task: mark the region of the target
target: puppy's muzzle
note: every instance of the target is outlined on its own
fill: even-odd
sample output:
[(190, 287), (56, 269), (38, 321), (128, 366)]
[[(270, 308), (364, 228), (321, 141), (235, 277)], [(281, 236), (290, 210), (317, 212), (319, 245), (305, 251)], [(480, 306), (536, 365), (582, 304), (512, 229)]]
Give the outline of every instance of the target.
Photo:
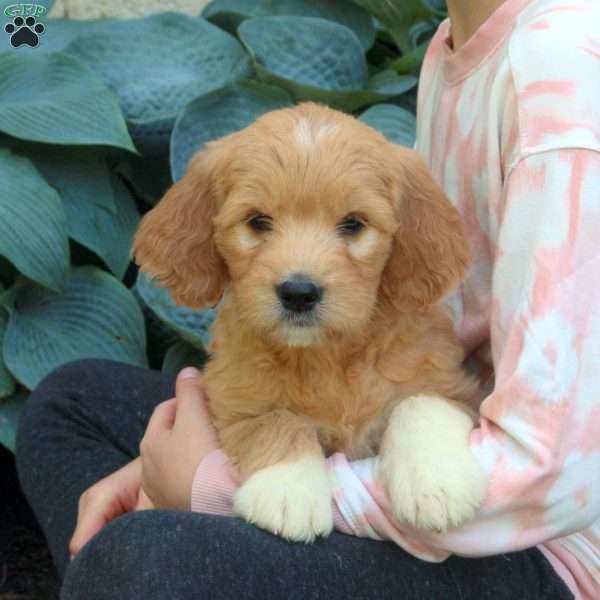
[(292, 274), (286, 281), (276, 286), (276, 293), (283, 307), (292, 314), (301, 314), (311, 312), (321, 300), (323, 296), (323, 290), (321, 286), (303, 274)]

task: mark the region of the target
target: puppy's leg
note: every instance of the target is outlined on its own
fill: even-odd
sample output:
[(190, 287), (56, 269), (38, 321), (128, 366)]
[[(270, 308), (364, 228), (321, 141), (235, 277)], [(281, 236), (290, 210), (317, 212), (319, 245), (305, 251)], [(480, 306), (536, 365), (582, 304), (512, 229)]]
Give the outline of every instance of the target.
[(292, 541), (312, 542), (317, 536), (328, 535), (332, 528), (331, 489), (325, 466), (324, 455), (313, 423), (288, 411), (281, 410), (239, 422), (221, 431), (221, 438), (226, 451), (230, 448), (233, 456), (238, 456), (238, 469), (246, 480), (234, 496), (234, 509), (249, 522)]
[(485, 475), (469, 448), (469, 435), (473, 427), (473, 421), (459, 406), (439, 396), (429, 395), (417, 395), (402, 401), (393, 411), (380, 448), (380, 477), (387, 489), (395, 516), (398, 520), (420, 528), (443, 531), (473, 517), (484, 496), (486, 486)]

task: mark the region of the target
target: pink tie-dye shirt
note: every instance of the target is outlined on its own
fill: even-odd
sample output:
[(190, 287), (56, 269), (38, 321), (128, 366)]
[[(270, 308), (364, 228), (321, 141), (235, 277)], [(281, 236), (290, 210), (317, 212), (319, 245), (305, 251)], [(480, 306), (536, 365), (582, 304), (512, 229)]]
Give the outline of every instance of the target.
[[(395, 523), (383, 489), (376, 480), (377, 458), (349, 463), (341, 453), (327, 459), (333, 490), (336, 529), (359, 536), (391, 540), (422, 560), (441, 561), (453, 553), (465, 556), (493, 555), (538, 545), (579, 600), (600, 599), (600, 0), (507, 0), (461, 49), (452, 51), (448, 21), (441, 25), (430, 46), (423, 67), (419, 88), (417, 148), (426, 159), (435, 177), (463, 215), (476, 260), (464, 284), (448, 299), (460, 338), (474, 368), (489, 375), (489, 392), (481, 407), (481, 423), (471, 436), (471, 449), (489, 475), (489, 489), (484, 504), (473, 520), (444, 534), (426, 533)], [(192, 492), (192, 510), (230, 515), (236, 483), (227, 470), (227, 457), (216, 450), (198, 468)]]

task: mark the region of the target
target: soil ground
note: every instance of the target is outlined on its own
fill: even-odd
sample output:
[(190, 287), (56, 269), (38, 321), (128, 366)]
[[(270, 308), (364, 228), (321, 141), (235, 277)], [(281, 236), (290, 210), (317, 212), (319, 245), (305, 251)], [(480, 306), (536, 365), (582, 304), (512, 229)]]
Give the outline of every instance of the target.
[(19, 486), (15, 466), (14, 455), (0, 445), (0, 600), (59, 600), (59, 581), (43, 536)]

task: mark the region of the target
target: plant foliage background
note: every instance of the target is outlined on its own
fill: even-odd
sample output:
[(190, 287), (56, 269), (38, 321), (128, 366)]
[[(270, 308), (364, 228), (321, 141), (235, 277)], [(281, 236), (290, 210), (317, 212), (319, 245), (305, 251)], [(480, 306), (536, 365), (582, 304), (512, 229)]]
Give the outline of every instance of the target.
[(132, 237), (141, 215), (154, 205), (172, 182), (182, 176), (190, 156), (210, 140), (244, 127), (263, 113), (304, 100), (319, 101), (354, 114), (399, 144), (411, 145), (414, 140), (417, 75), (427, 43), (446, 11), (440, 0), (215, 0), (197, 17), (167, 12), (138, 19), (86, 21), (43, 19), (46, 29), (39, 46), (12, 48), (5, 36), (0, 51), (0, 442), (14, 450), (16, 423), (26, 395), (53, 369), (72, 360), (91, 357), (112, 359), (174, 373), (186, 364), (201, 364), (213, 314), (174, 306), (167, 292), (138, 275), (129, 255)]

